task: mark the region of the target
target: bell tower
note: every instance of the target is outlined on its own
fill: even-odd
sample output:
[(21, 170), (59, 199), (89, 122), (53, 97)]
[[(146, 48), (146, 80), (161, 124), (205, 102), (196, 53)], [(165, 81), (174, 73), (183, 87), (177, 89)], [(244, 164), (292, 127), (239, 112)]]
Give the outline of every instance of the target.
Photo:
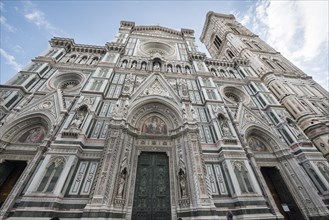
[(269, 90), (274, 94), (276, 98), (288, 111), (295, 120), (298, 125), (312, 141), (315, 146), (319, 149), (328, 160), (329, 158), (329, 126), (328, 114), (329, 104), (325, 97), (328, 93), (310, 77), (289, 61), (279, 53), (237, 21), (233, 15), (227, 15), (216, 13), (211, 11), (207, 15), (203, 31), (200, 39), (206, 46), (212, 58), (231, 61), (236, 63), (240, 59), (247, 59), (251, 67)]

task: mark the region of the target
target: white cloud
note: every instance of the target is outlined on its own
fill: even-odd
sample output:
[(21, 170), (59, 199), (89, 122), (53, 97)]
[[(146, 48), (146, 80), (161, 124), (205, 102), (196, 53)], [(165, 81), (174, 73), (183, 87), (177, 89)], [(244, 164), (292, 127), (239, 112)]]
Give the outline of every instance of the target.
[(25, 53), (24, 49), (19, 45), (15, 45), (13, 48), (13, 50), (17, 53)]
[(46, 16), (43, 12), (36, 8), (36, 6), (30, 1), (26, 1), (25, 3), (24, 16), (26, 20), (36, 25), (38, 28), (43, 29), (44, 29), (54, 36), (57, 35), (61, 35), (56, 33), (61, 33), (62, 31), (55, 27), (47, 20)]
[(22, 66), (18, 63), (17, 62), (15, 59), (15, 57), (7, 53), (4, 49), (0, 48), (0, 53), (3, 58), (4, 58), (6, 63), (12, 67), (17, 71), (20, 71), (22, 68)]
[[(237, 18), (242, 24), (250, 28), (255, 34), (259, 34), (261, 39), (265, 41), (276, 50), (281, 53), (300, 68), (306, 73), (314, 77), (323, 87), (328, 89), (325, 79), (328, 74), (328, 14), (329, 1), (323, 1), (265, 1), (259, 0), (256, 4), (252, 6), (248, 9), (247, 13), (242, 16), (238, 15)], [(314, 71), (314, 67), (319, 67), (318, 71)], [(327, 61), (324, 63), (323, 59)]]
[(8, 23), (7, 24), (7, 19), (3, 16), (1, 14), (0, 19), (1, 26), (2, 24), (7, 30), (11, 32), (15, 32), (16, 30), (16, 28)]

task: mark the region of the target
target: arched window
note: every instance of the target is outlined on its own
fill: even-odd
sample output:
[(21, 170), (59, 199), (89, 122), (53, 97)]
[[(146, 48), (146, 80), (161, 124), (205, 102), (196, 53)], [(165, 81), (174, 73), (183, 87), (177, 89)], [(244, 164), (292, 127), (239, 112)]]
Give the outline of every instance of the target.
[(177, 65), (176, 68), (177, 73), (182, 73), (181, 66), (179, 65)]
[(225, 71), (226, 70), (220, 69), (220, 74), (225, 77), (226, 76)]
[(94, 57), (90, 63), (91, 64), (97, 64), (97, 63), (99, 59), (98, 57)]
[(214, 44), (218, 50), (220, 49), (222, 42), (222, 40), (216, 35), (214, 40)]
[(191, 74), (191, 70), (189, 66), (185, 66), (185, 70), (187, 74)]
[(230, 76), (230, 77), (235, 78), (236, 78), (236, 77), (233, 71), (231, 70), (229, 70)]
[(85, 64), (87, 60), (87, 56), (83, 56), (80, 60), (79, 63), (81, 64)]
[(53, 192), (53, 191), (60, 176), (63, 170), (65, 162), (63, 158), (57, 158), (57, 159), (50, 163), (47, 168), (42, 180), (37, 190), (39, 192)]
[(216, 75), (216, 70), (214, 68), (210, 68), (212, 69), (210, 70), (213, 75), (216, 76), (217, 74)]
[(69, 60), (68, 58), (66, 62), (69, 63), (67, 62), (72, 62), (76, 59), (76, 55), (71, 55), (69, 58)]

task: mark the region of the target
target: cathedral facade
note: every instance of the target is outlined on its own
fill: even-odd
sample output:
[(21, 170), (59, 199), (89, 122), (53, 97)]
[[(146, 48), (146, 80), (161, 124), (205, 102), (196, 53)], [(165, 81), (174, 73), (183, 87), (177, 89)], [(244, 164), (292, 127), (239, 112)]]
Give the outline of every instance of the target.
[(280, 54), (235, 20), (234, 16), (208, 12), (200, 40), (208, 49), (211, 59), (197, 49), (193, 30), (187, 29), (175, 30), (160, 26), (136, 26), (134, 22), (122, 21), (114, 41), (102, 46), (76, 44), (72, 38), (51, 38), (49, 50), (37, 57), (26, 67), (5, 84), (0, 86), (0, 219), (48, 219), (55, 217), (62, 219), (105, 219), (128, 220), (225, 219), (230, 211), (235, 219), (328, 219), (329, 213), (329, 93)]

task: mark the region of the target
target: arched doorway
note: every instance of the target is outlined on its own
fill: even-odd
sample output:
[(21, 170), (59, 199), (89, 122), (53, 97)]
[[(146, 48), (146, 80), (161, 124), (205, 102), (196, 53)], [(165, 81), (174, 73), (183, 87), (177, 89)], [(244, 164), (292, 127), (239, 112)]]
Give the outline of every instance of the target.
[[(6, 146), (2, 152), (2, 160), (0, 164), (0, 207), (3, 205), (18, 181), (27, 166), (29, 160), (30, 160), (34, 157), (33, 153), (36, 153), (39, 145), (43, 142), (48, 132), (49, 128), (48, 124), (50, 123), (46, 117), (42, 116), (35, 116), (25, 117), (22, 119), (18, 119), (13, 122), (11, 127), (5, 131), (1, 137), (1, 141), (5, 142)], [(16, 187), (21, 187), (21, 185)]]
[(169, 160), (167, 155), (163, 152), (143, 152), (138, 156), (138, 161), (135, 185), (134, 196), (134, 202), (132, 214), (132, 220), (149, 220), (153, 219), (164, 220), (171, 220), (171, 210), (169, 176)]
[[(278, 210), (284, 218), (285, 220), (294, 219), (304, 219), (304, 218), (295, 200), (293, 195), (289, 189), (287, 181), (290, 181), (286, 179), (285, 180), (284, 175), (280, 169), (280, 163), (273, 154), (273, 152), (279, 150), (281, 147), (275, 142), (273, 137), (266, 132), (259, 128), (251, 128), (246, 133), (246, 137), (247, 143), (251, 150), (253, 151), (258, 168), (260, 171), (261, 178), (263, 178), (265, 184), (270, 195), (268, 195), (275, 204)], [(264, 158), (273, 158), (271, 159), (266, 159), (269, 161), (264, 161)]]
[(176, 172), (178, 168), (174, 165), (177, 164), (177, 148), (174, 141), (181, 124), (181, 118), (175, 109), (167, 103), (157, 101), (153, 101), (136, 107), (131, 110), (135, 113), (128, 116), (128, 120), (136, 129), (138, 134), (135, 138), (133, 149), (131, 150), (132, 158), (131, 168), (129, 168), (131, 174), (130, 191), (128, 194), (129, 200), (128, 204), (131, 208), (131, 220), (143, 220), (162, 219), (166, 220), (175, 219), (175, 211), (173, 207), (175, 207), (176, 198), (178, 194), (177, 190), (178, 188), (174, 183), (178, 184)]

